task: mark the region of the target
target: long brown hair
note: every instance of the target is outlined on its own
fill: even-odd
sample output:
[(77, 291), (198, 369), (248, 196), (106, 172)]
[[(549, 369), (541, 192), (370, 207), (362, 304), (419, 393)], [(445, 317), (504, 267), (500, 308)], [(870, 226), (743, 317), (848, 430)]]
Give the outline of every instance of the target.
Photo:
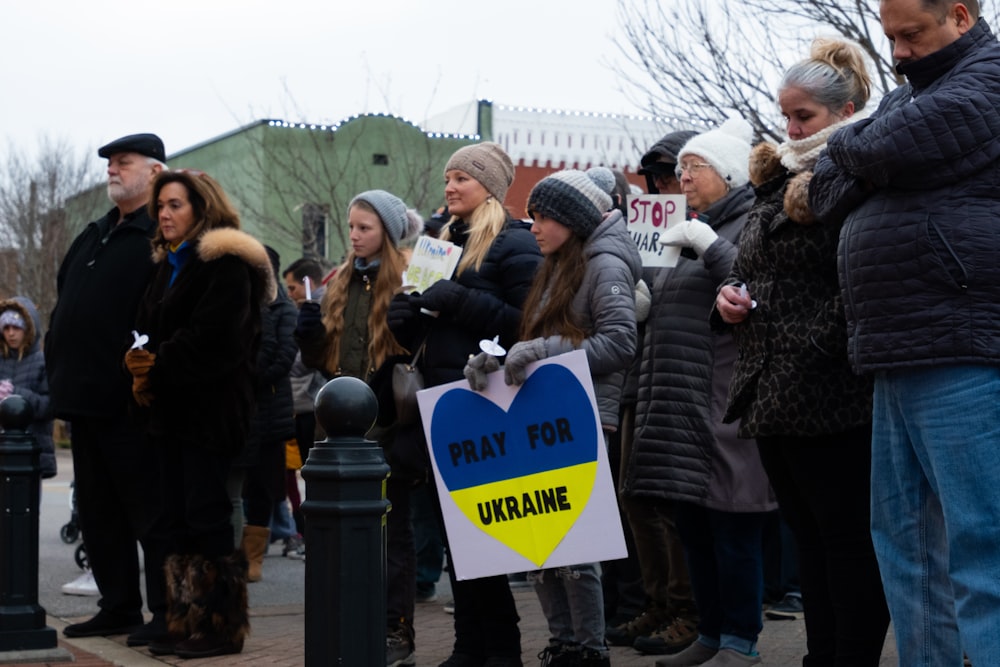
[(573, 233), (559, 250), (546, 256), (535, 277), (524, 305), (520, 336), (521, 340), (558, 335), (568, 339), (577, 347), (588, 334), (578, 323), (572, 308), (572, 302), (582, 284), (586, 268), (586, 258), (583, 251), (585, 240)]
[[(180, 183), (185, 189), (194, 214), (194, 223), (189, 231), (185, 240), (195, 239), (208, 230), (220, 228), (231, 228), (240, 229), (240, 216), (217, 181), (204, 172), (186, 169), (162, 170), (154, 180), (152, 196), (148, 205), (148, 212), (154, 222), (158, 222), (158, 196), (165, 185), (173, 182)], [(168, 245), (158, 224), (152, 244), (155, 250)]]
[[(387, 324), (387, 316), (389, 304), (396, 291), (402, 284), (402, 276), (407, 264), (406, 257), (391, 241), (382, 223), (383, 244), (379, 254), (379, 267), (372, 288), (372, 304), (369, 312), (367, 325), (369, 336), (367, 353), (370, 367), (377, 370), (389, 356), (408, 353), (406, 349), (397, 343)], [(340, 370), (340, 342), (344, 327), (344, 312), (348, 298), (349, 284), (354, 272), (355, 253), (351, 250), (328, 284), (322, 302), (323, 321), (328, 337), (327, 353), (325, 365), (328, 373), (333, 374)], [(354, 201), (353, 206), (378, 215), (376, 211), (365, 200)]]

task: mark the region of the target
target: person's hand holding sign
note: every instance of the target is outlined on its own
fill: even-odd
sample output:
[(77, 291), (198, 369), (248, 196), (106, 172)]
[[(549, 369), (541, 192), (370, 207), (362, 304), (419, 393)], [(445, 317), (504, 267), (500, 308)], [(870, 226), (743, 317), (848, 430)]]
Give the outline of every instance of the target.
[(525, 367), (531, 363), (548, 357), (544, 338), (539, 337), (528, 341), (519, 342), (512, 346), (506, 358), (504, 369), (505, 381), (507, 385), (522, 385), (525, 380)]

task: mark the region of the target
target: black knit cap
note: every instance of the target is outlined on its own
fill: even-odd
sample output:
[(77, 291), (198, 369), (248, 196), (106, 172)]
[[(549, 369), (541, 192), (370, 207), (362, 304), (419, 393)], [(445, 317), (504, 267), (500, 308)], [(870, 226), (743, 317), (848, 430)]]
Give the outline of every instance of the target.
[(125, 136), (115, 140), (98, 149), (98, 155), (103, 158), (110, 158), (113, 154), (132, 152), (156, 159), (161, 162), (166, 162), (165, 152), (163, 142), (157, 135), (149, 133), (142, 133)]
[(564, 170), (548, 176), (535, 185), (529, 196), (527, 207), (529, 215), (533, 212), (552, 219), (569, 228), (576, 234), (587, 239), (602, 221), (605, 213), (614, 205), (610, 195), (615, 185), (614, 174), (604, 167), (597, 167), (584, 172), (576, 170)]

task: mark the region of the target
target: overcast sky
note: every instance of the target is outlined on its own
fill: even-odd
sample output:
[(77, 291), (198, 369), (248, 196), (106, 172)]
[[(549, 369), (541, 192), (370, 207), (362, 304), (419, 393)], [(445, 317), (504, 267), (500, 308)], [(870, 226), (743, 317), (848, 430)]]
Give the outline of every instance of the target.
[(152, 130), (164, 139), (168, 155), (262, 117), (329, 124), (361, 112), (392, 112), (414, 121), (480, 97), (506, 104), (587, 111), (646, 114), (623, 97), (609, 63), (624, 61), (613, 42), (617, 23), (616, 0), (529, 0), (433, 2), (429, 0), (176, 0), (169, 2), (86, 0), (38, 0), (31, 2), (3, 2), (0, 11), (0, 136), (20, 147), (32, 148), (43, 134), (89, 149), (125, 134)]

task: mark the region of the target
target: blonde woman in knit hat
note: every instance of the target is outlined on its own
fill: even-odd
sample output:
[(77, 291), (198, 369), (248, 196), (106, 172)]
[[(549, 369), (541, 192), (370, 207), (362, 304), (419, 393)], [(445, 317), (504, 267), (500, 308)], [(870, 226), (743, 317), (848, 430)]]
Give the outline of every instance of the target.
[[(529, 195), (527, 210), (533, 222), (531, 229), (545, 258), (528, 295), (520, 335), (522, 340), (509, 349), (504, 366), (505, 382), (515, 386), (525, 382), (525, 367), (532, 362), (577, 349), (585, 350), (593, 377), (601, 421), (607, 432), (617, 429), (618, 411), (625, 371), (632, 361), (636, 344), (635, 287), (641, 276), (641, 259), (610, 194), (616, 185), (612, 172), (602, 167), (587, 171), (563, 170), (538, 182)], [(596, 562), (528, 573), (549, 625), (550, 641), (538, 656), (542, 664), (601, 667), (611, 664), (604, 638), (605, 620), (600, 566)], [(474, 390), (485, 389), (489, 358), (483, 352), (467, 364), (466, 376)]]
[[(462, 247), (463, 255), (452, 279), (439, 281), (421, 294), (401, 294), (394, 298), (389, 311), (389, 326), (401, 345), (412, 350), (427, 342), (419, 364), (428, 387), (461, 379), (467, 359), (480, 352), (479, 341), (499, 336), (501, 345), (508, 348), (516, 342), (523, 304), (541, 256), (527, 224), (511, 219), (502, 204), (514, 177), (514, 167), (508, 155), (496, 143), (486, 142), (461, 148), (452, 155), (445, 168), (445, 198), (452, 217), (442, 230), (441, 237)], [(521, 665), (519, 619), (506, 576), (456, 581), (452, 567), (449, 571), (455, 604), (455, 638), (453, 654), (442, 664), (447, 667), (508, 667)], [(402, 428), (394, 446), (426, 452), (421, 424)]]
[(786, 122), (788, 139), (779, 145), (759, 144), (751, 155), (751, 176), (757, 195), (732, 270), (718, 296), (712, 323), (732, 331), (739, 349), (725, 418), (739, 423), (741, 436), (756, 439), (762, 460), (798, 549), (809, 664), (878, 666), (890, 618), (871, 536), (870, 506), (872, 378), (852, 373), (847, 352), (847, 329), (837, 272), (837, 256), (842, 218), (815, 222), (808, 204), (808, 188), (814, 166), (830, 135), (867, 115), (870, 81), (861, 49), (843, 40), (817, 39), (808, 58), (790, 67), (780, 84), (777, 100)]
[(753, 442), (737, 438), (735, 426), (721, 424), (721, 414), (735, 358), (735, 343), (730, 335), (717, 335), (710, 329), (707, 316), (714, 303), (717, 286), (729, 273), (754, 195), (747, 178), (752, 129), (743, 119), (731, 118), (718, 127), (690, 138), (678, 153), (677, 177), (687, 200), (690, 219), (667, 228), (660, 242), (683, 248), (676, 267), (659, 271), (652, 283), (652, 307), (646, 326), (639, 382), (634, 443), (623, 484), (669, 502), (685, 554), (696, 609), (687, 600), (669, 599), (671, 619), (650, 636), (637, 638), (632, 646), (645, 653), (666, 654), (656, 665), (747, 665), (760, 663), (755, 646), (761, 628), (762, 580), (762, 534), (766, 513), (777, 508)]
[(386, 482), (386, 495), (393, 507), (387, 518), (387, 626), (386, 667), (414, 664), (415, 555), (412, 530), (409, 520), (409, 498), (414, 479), (395, 457), (394, 440), (397, 432), (389, 382), (389, 371), (394, 363), (412, 357), (411, 352), (397, 342), (386, 323), (389, 304), (401, 284), (406, 258), (401, 248), (418, 235), (423, 227), (423, 219), (395, 195), (383, 190), (371, 190), (355, 195), (348, 207), (348, 223), (351, 248), (346, 258), (326, 286), (321, 303), (309, 300), (301, 304), (296, 334), (304, 365), (320, 370), (327, 378), (344, 375), (358, 378), (370, 384), (380, 401), (376, 424), (367, 436), (383, 445), (392, 473)]

